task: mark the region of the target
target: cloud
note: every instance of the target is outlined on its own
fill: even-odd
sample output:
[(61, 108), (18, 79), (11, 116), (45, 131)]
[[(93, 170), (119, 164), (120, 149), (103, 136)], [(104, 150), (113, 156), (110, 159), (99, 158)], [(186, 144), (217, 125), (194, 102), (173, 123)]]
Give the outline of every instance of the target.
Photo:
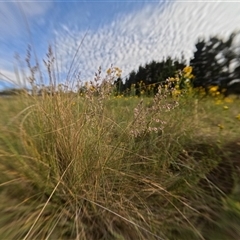
[(22, 1), (18, 0), (13, 2), (0, 2), (0, 30), (1, 34), (0, 39), (0, 53), (1, 57), (0, 66), (0, 72), (2, 73), (0, 76), (0, 81), (12, 81), (18, 83), (18, 81), (13, 70), (13, 61), (12, 59), (15, 52), (22, 53), (26, 51), (26, 48), (29, 41), (28, 26), (29, 24), (30, 30), (34, 29), (33, 26), (35, 22), (40, 26), (42, 26), (46, 23), (44, 17), (52, 5), (51, 1), (44, 2), (32, 1)]
[(45, 2), (31, 1), (27, 2), (18, 1), (22, 9), (22, 10), (26, 16), (27, 17), (38, 17), (40, 15), (44, 15), (51, 7), (53, 3), (51, 2), (53, 1), (43, 1)]
[[(227, 36), (235, 30), (240, 20), (240, 5), (232, 3), (208, 2), (182, 2), (176, 1), (164, 5), (156, 4), (150, 4), (142, 9), (125, 15), (123, 14), (117, 19), (94, 32), (90, 30), (86, 35), (77, 58), (75, 67), (82, 71), (83, 79), (92, 79), (93, 76), (99, 65), (106, 69), (113, 63), (123, 69), (124, 73), (127, 74), (132, 70), (137, 68), (140, 64), (144, 64), (152, 60), (162, 60), (163, 57), (171, 56), (181, 58), (182, 51), (188, 60), (191, 58), (194, 50), (195, 43), (198, 37), (207, 37), (218, 34), (222, 36)], [(68, 30), (72, 27), (67, 28), (63, 26), (62, 29), (56, 29), (58, 46), (58, 55), (61, 56), (63, 66), (66, 66), (62, 70), (67, 71), (81, 39), (83, 39), (85, 32), (76, 30)]]
[(17, 0), (19, 1), (9, 2), (1, 2), (0, 5), (0, 30), (1, 34), (3, 34), (5, 38), (16, 37), (21, 33), (26, 26), (24, 20), (24, 16), (25, 16), (27, 20), (31, 23), (32, 20), (36, 20), (43, 15), (50, 9), (52, 5), (51, 1), (42, 2), (32, 1), (23, 1)]

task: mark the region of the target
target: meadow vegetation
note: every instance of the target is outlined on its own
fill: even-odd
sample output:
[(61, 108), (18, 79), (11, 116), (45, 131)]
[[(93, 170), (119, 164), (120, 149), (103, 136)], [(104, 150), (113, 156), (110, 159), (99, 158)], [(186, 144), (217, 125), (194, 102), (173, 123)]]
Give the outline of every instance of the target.
[[(84, 239), (88, 240), (105, 239), (181, 239), (185, 240), (240, 239), (240, 157), (240, 117), (239, 100), (232, 96), (224, 98), (217, 88), (211, 87), (207, 93), (202, 89), (191, 88), (192, 69), (188, 66), (159, 86), (157, 93), (151, 97), (145, 95), (146, 91), (151, 91), (151, 86), (143, 86), (138, 97), (133, 94), (117, 95), (113, 82), (121, 73), (120, 68), (112, 67), (107, 70), (106, 76), (102, 77), (101, 68), (96, 74), (95, 80), (86, 85), (78, 92), (57, 91), (54, 82), (50, 82), (51, 92), (42, 91), (41, 96), (25, 93), (0, 99), (1, 112), (0, 125), (0, 213), (0, 235), (2, 239)], [(52, 63), (48, 62), (49, 80), (53, 79)], [(36, 81), (32, 70), (32, 87), (36, 86)]]

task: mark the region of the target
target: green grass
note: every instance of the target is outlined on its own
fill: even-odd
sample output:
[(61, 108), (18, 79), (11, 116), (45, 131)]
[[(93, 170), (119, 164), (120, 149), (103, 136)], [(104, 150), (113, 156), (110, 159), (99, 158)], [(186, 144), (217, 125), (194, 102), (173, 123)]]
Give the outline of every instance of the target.
[[(150, 98), (121, 97), (117, 98), (109, 97), (105, 93), (95, 96), (90, 92), (83, 96), (74, 94), (57, 94), (53, 96), (36, 97), (32, 96), (18, 96), (0, 99), (0, 104), (2, 112), (0, 122), (0, 170), (0, 235), (2, 239), (182, 239), (240, 239), (240, 210), (239, 206), (240, 196), (239, 162), (240, 140), (240, 122), (236, 117), (239, 112), (239, 99), (230, 104), (217, 105), (211, 97), (200, 100), (191, 97), (179, 99), (179, 107), (170, 106), (170, 111), (165, 111), (169, 103), (173, 105), (173, 99), (156, 97), (155, 102)], [(224, 109), (224, 105), (228, 105), (228, 109)]]

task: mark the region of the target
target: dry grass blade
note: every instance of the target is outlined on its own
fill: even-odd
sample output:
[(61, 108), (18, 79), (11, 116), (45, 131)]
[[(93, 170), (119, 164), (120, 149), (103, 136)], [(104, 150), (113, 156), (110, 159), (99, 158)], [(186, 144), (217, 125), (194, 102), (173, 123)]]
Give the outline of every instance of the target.
[(30, 236), (31, 232), (35, 226), (45, 209), (47, 205), (51, 199), (56, 190), (61, 182), (62, 179), (66, 173), (69, 167), (70, 167), (74, 160), (72, 160), (67, 167), (63, 173), (60, 179), (53, 190), (48, 199), (46, 202), (38, 215), (35, 220), (31, 227), (23, 239), (24, 240), (25, 240)]

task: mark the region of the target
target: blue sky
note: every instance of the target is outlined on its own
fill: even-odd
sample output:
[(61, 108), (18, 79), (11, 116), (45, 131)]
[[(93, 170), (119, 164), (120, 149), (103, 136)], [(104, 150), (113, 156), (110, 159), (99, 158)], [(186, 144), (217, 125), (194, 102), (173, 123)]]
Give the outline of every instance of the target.
[[(21, 67), (26, 75), (28, 72), (24, 60), (26, 56), (27, 45), (32, 44), (38, 58), (44, 77), (46, 73), (42, 60), (46, 58), (49, 43), (56, 52), (60, 82), (64, 82), (72, 60), (80, 43), (84, 39), (73, 65), (73, 70), (81, 72), (81, 80), (86, 81), (92, 80), (99, 66), (105, 71), (112, 64), (119, 67), (123, 70), (123, 76), (127, 75), (132, 69), (137, 69), (139, 65), (154, 60), (160, 61), (166, 56), (181, 57), (182, 51), (188, 60), (192, 57), (195, 42), (199, 36), (207, 37), (217, 34), (223, 37), (227, 36), (235, 30), (240, 30), (240, 1), (173, 1), (109, 1), (92, 0), (80, 1), (26, 1), (0, 1), (0, 85), (8, 86), (10, 81), (24, 83), (24, 74), (20, 71)], [(19, 64), (14, 57), (17, 53), (21, 58), (23, 63)], [(16, 78), (16, 68), (18, 68), (20, 77)]]

